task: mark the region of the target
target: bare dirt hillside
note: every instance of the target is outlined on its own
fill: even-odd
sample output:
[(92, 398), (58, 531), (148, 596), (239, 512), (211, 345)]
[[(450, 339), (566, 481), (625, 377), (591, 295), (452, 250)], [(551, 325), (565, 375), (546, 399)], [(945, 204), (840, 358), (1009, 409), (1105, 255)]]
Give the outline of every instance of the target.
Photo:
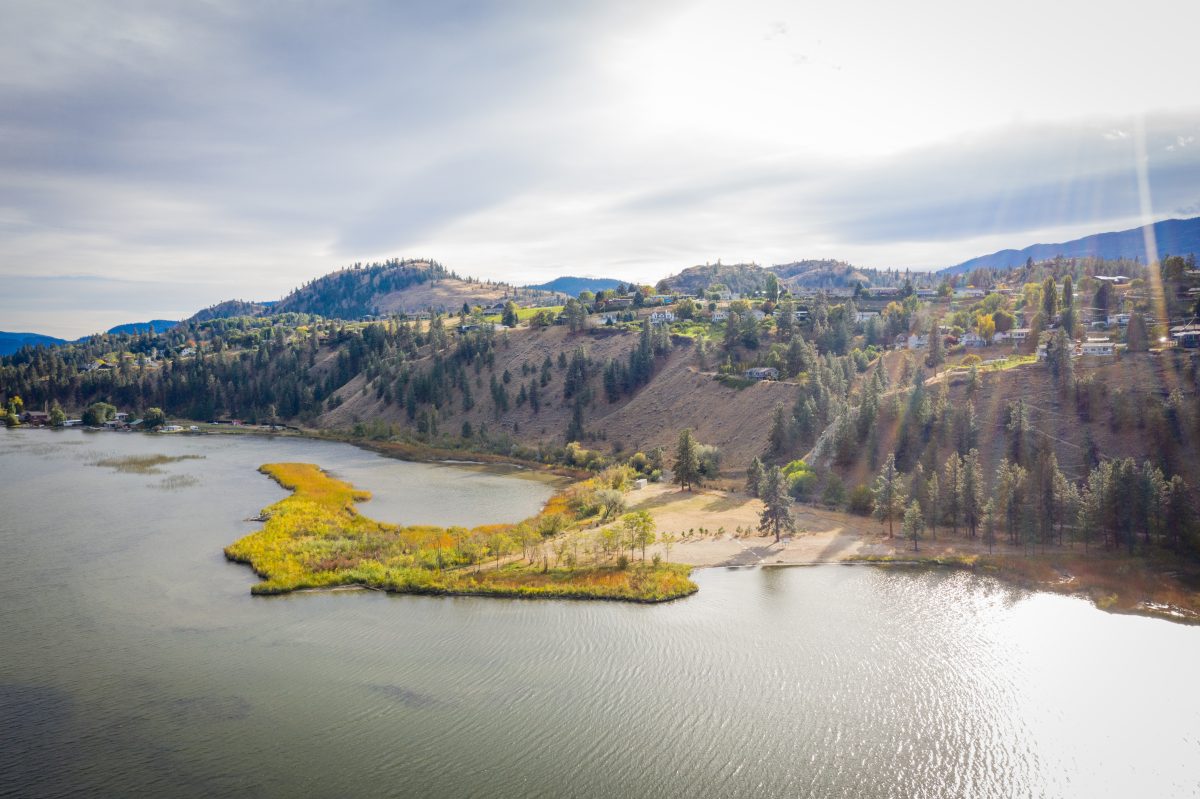
[[(697, 368), (694, 348), (685, 342), (674, 346), (669, 355), (657, 358), (652, 382), (614, 404), (608, 403), (600, 389), (585, 413), (586, 445), (607, 452), (631, 453), (657, 446), (672, 447), (683, 427), (694, 429), (699, 442), (721, 447), (721, 471), (733, 477), (743, 472), (752, 458), (764, 451), (772, 410), (777, 403), (792, 404), (797, 387), (784, 383), (761, 382), (740, 390), (724, 386)], [(457, 437), (465, 420), (475, 429), (484, 424), (489, 431), (506, 430), (527, 444), (562, 444), (572, 415), (571, 405), (563, 400), (564, 371), (556, 366), (560, 352), (569, 357), (577, 347), (583, 347), (591, 359), (602, 365), (609, 358), (625, 360), (638, 341), (635, 333), (599, 331), (571, 334), (564, 326), (541, 329), (521, 328), (504, 332), (496, 356), (495, 375), (509, 371), (510, 411), (495, 415), (489, 394), (489, 371), (483, 370), (473, 388), (476, 406), (466, 413), (457, 400), (439, 413), (439, 431)], [(382, 402), (373, 391), (363, 392), (365, 381), (360, 374), (339, 391), (344, 403), (319, 418), (322, 427), (347, 428), (360, 421), (378, 420), (402, 426), (411, 425), (402, 406)], [(539, 369), (547, 355), (555, 364), (550, 383), (541, 391), (542, 406), (535, 414), (528, 403), (519, 408), (514, 401), (522, 382), (526, 383), (537, 374), (522, 374), (522, 363)]]

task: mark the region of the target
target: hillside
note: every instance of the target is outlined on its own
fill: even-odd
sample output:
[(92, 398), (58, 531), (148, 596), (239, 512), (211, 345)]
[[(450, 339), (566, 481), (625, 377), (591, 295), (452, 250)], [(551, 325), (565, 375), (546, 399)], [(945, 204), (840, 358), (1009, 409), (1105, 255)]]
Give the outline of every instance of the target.
[(615, 289), (619, 286), (624, 285), (623, 281), (605, 278), (590, 278), (567, 276), (563, 276), (544, 283), (525, 286), (524, 288), (533, 290), (559, 293), (573, 297), (578, 297), (581, 292), (588, 291), (598, 293), (605, 290)]
[[(612, 404), (597, 390), (585, 409), (585, 445), (606, 452), (630, 454), (658, 446), (671, 448), (681, 427), (692, 427), (699, 441), (722, 448), (721, 469), (735, 475), (765, 448), (767, 431), (764, 423), (777, 403), (792, 403), (796, 388), (783, 383), (762, 382), (740, 390), (723, 386), (697, 368), (694, 347), (683, 338), (663, 357), (658, 358), (651, 384)], [(529, 446), (560, 447), (574, 411), (572, 403), (563, 399), (565, 370), (555, 367), (547, 384), (541, 391), (544, 398), (537, 412), (528, 404), (510, 403), (509, 409), (498, 416), (488, 394), (487, 374), (473, 389), (475, 405), (464, 412), (461, 402), (445, 403), (438, 411), (438, 428), (456, 436), (466, 421), (475, 430), (486, 429), (497, 435), (507, 433)], [(637, 344), (637, 333), (600, 331), (573, 334), (563, 325), (542, 329), (518, 328), (499, 336), (491, 374), (513, 376), (507, 390), (513, 397), (547, 358), (557, 365), (559, 357), (569, 358), (581, 346), (592, 361), (624, 360)], [(362, 373), (335, 391), (345, 401), (317, 419), (321, 427), (349, 428), (358, 422), (379, 421), (399, 427), (411, 426), (403, 403), (382, 398)]]
[[(941, 275), (963, 274), (979, 268), (1006, 269), (1023, 265), (1030, 259), (1036, 262), (1052, 259), (1059, 256), (1066, 258), (1097, 258), (1109, 260), (1126, 259), (1147, 262), (1146, 237), (1147, 226), (1137, 228), (1092, 235), (1062, 243), (1033, 245), (1020, 250), (1008, 249), (977, 257), (939, 271)], [(1183, 220), (1173, 219), (1155, 223), (1151, 226), (1158, 250), (1150, 260), (1159, 260), (1168, 254), (1175, 255), (1200, 254), (1200, 217)]]
[(9, 355), (16, 352), (26, 346), (52, 346), (65, 343), (65, 340), (40, 334), (23, 332), (8, 332), (0, 331), (0, 356)]

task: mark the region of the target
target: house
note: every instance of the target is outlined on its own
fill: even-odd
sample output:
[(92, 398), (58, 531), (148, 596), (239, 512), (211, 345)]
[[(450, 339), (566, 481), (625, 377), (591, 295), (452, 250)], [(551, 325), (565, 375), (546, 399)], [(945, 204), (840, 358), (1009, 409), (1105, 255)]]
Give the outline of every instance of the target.
[(1009, 333), (1009, 338), (1015, 343), (1023, 342), (1027, 339), (1031, 332), (1031, 328), (1013, 328)]
[(861, 310), (855, 312), (855, 321), (858, 323), (864, 323), (874, 318), (879, 318), (880, 314), (878, 311), (868, 310)]
[(907, 345), (908, 339), (908, 335), (901, 333), (896, 336), (894, 340), (894, 346), (898, 349), (904, 349)]
[(938, 296), (938, 291), (935, 289), (918, 289), (915, 293), (919, 298), (926, 299), (934, 298)]
[(45, 426), (49, 425), (49, 413), (41, 411), (26, 411), (22, 414), (21, 421), (25, 424), (37, 427)]
[(189, 357), (194, 356), (196, 352), (195, 348), (189, 346), (181, 349), (178, 353), (179, 357)]
[(724, 309), (718, 309), (714, 311), (713, 310), (711, 318), (713, 322), (717, 322), (724, 321), (728, 319), (728, 311)]
[(615, 310), (632, 307), (633, 303), (633, 299), (629, 297), (614, 297), (603, 302), (603, 310)]
[(961, 336), (960, 342), (965, 347), (982, 347), (987, 346), (988, 342), (986, 339), (974, 331), (968, 331)]
[(917, 334), (912, 334), (907, 337), (906, 342), (907, 348), (911, 350), (916, 349), (922, 349), (928, 347), (928, 341), (926, 336)]
[(999, 331), (994, 333), (992, 337), (992, 343), (995, 344), (1001, 343), (1009, 339), (1009, 332)]
[(105, 365), (102, 360), (94, 360), (82, 366), (81, 371), (83, 372), (91, 372), (99, 369)]
[(63, 427), (69, 427), (82, 426), (82, 419), (66, 419), (63, 423)]
[(1090, 339), (1081, 343), (1078, 351), (1081, 356), (1110, 356), (1115, 354), (1115, 344), (1107, 339)]
[(643, 300), (645, 305), (665, 305), (672, 304), (675, 300), (674, 295), (655, 294), (647, 297)]
[(120, 423), (126, 423), (128, 420), (128, 413), (119, 411), (114, 414), (114, 420)]
[(1172, 339), (1176, 346), (1187, 348), (1200, 348), (1200, 324), (1194, 323), (1172, 327), (1169, 332)]
[(1130, 321), (1130, 314), (1126, 313), (1119, 313), (1117, 314), (1109, 314), (1107, 317), (1107, 323), (1109, 326), (1116, 325), (1123, 327), (1128, 325)]
[(655, 311), (650, 314), (649, 318), (650, 324), (667, 324), (675, 321), (675, 314), (670, 311)]
[(158, 432), (167, 433), (175, 433), (182, 432), (184, 428), (180, 425), (172, 424), (168, 424), (170, 425), (165, 425), (160, 428)]
[(746, 379), (760, 381), (768, 380), (773, 381), (778, 380), (779, 376), (778, 369), (771, 367), (753, 367), (745, 371), (743, 375)]
[(954, 297), (960, 299), (979, 299), (985, 297), (986, 293), (983, 289), (973, 288), (963, 288), (954, 290)]
[(759, 309), (752, 309), (750, 312), (751, 316), (757, 321), (763, 321), (766, 317), (766, 313)]

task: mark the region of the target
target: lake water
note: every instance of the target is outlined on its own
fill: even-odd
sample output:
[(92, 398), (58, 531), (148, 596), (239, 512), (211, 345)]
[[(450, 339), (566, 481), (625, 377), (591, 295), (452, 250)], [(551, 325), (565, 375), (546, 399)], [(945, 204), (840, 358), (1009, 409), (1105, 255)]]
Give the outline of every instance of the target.
[[(1106, 615), (1078, 599), (1020, 591), (974, 575), (842, 567), (700, 571), (698, 595), (667, 605), (410, 597), (357, 592), (254, 598), (250, 569), (224, 561), (220, 548), (257, 526), (244, 520), (284, 494), (256, 466), (281, 459), (314, 462), (376, 494), (362, 511), (389, 521), (468, 524), (523, 518), (548, 497), (553, 487), (527, 476), (393, 461), (337, 443), (247, 437), (162, 437), (11, 430), (0, 436), (0, 795), (551, 797), (836, 797), (1193, 796), (1200, 792), (1200, 630), (1157, 620)], [(166, 464), (159, 474), (124, 473), (91, 464), (104, 457), (156, 453), (205, 457)]]

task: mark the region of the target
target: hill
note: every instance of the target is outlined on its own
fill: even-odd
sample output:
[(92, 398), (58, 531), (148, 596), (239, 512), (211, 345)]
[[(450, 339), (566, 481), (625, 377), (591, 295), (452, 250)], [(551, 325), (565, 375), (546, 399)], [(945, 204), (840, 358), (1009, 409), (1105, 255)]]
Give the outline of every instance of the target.
[(244, 316), (259, 317), (269, 314), (300, 313), (351, 321), (375, 316), (423, 311), (456, 312), (464, 305), (488, 305), (509, 300), (528, 305), (538, 303), (550, 304), (562, 296), (556, 293), (460, 277), (432, 260), (393, 260), (353, 265), (314, 279), (275, 302), (250, 302), (231, 300), (204, 309), (190, 318), (188, 322), (205, 322), (213, 319)]
[(857, 282), (867, 286), (891, 286), (903, 283), (904, 275), (894, 270), (881, 270), (855, 267), (848, 263), (830, 259), (822, 260), (804, 260), (765, 267), (754, 264), (707, 264), (690, 267), (661, 281), (658, 288), (666, 291), (694, 294), (718, 283), (732, 292), (747, 295), (766, 290), (770, 274), (774, 274), (782, 285), (793, 291), (853, 287)]
[(569, 276), (563, 276), (541, 284), (528, 285), (523, 288), (541, 291), (554, 292), (576, 297), (584, 291), (590, 291), (596, 293), (606, 290), (612, 290), (624, 285), (623, 281), (605, 278), (589, 278)]
[(13, 354), (25, 346), (52, 346), (66, 343), (65, 340), (36, 333), (8, 332), (0, 331), (0, 356)]
[[(1066, 258), (1096, 258), (1110, 260), (1124, 259), (1146, 261), (1146, 246), (1145, 237), (1147, 226), (1122, 231), (1096, 234), (1066, 242), (1053, 244), (1035, 244), (1020, 250), (1008, 249), (975, 258), (941, 270), (937, 274), (946, 275), (966, 273), (979, 268), (1005, 269), (1024, 265), (1030, 258), (1035, 262), (1049, 260), (1059, 256)], [(1200, 217), (1183, 220), (1175, 219), (1158, 222), (1148, 227), (1152, 228), (1157, 248), (1154, 258), (1161, 259), (1168, 254), (1175, 255), (1200, 254)]]
[(271, 307), (274, 303), (255, 302), (238, 300), (228, 300), (203, 309), (187, 319), (184, 323), (198, 323), (210, 321), (214, 319), (240, 317), (252, 317), (261, 316), (269, 312)]
[(147, 332), (161, 333), (174, 327), (178, 324), (178, 321), (165, 320), (156, 319), (145, 322), (123, 324), (110, 328), (106, 333), (114, 335), (123, 334), (134, 335)]

